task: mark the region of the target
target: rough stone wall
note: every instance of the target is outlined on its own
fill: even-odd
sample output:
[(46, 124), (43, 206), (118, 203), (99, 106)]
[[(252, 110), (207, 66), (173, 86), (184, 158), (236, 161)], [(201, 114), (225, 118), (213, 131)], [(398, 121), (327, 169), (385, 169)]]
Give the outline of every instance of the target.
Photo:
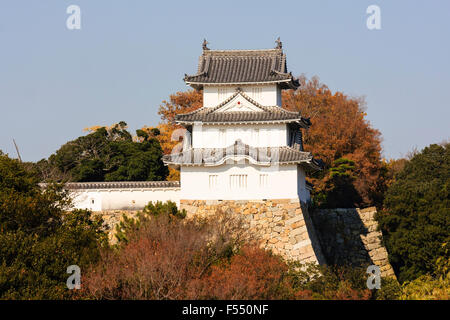
[(108, 239), (111, 244), (116, 243), (115, 232), (115, 227), (119, 222), (123, 220), (123, 214), (129, 218), (135, 218), (138, 211), (126, 210), (110, 210), (108, 211), (101, 211), (93, 212), (93, 216), (100, 216), (104, 220), (103, 225), (105, 230), (108, 234)]
[[(386, 249), (381, 244), (381, 232), (377, 231), (377, 223), (374, 218), (376, 211), (375, 207), (363, 209), (334, 209), (316, 210), (310, 214), (305, 206), (299, 203), (299, 199), (277, 199), (279, 200), (229, 201), (181, 200), (180, 209), (186, 209), (189, 218), (194, 215), (207, 216), (213, 214), (219, 209), (225, 212), (242, 217), (250, 232), (254, 234), (262, 247), (269, 249), (289, 260), (297, 260), (303, 262), (315, 262), (321, 264), (336, 264), (340, 265), (349, 264), (356, 266), (366, 266), (374, 264), (379, 266), (383, 276), (394, 276), (393, 269), (389, 263)], [(135, 218), (137, 211), (112, 210), (93, 213), (101, 216), (104, 220), (104, 225), (109, 234), (109, 240), (114, 243), (115, 225), (121, 221), (123, 215)]]
[(266, 248), (288, 260), (295, 260), (303, 262), (312, 262), (322, 264), (325, 262), (312, 222), (306, 207), (301, 205), (298, 199), (279, 199), (275, 200), (226, 200), (222, 201), (216, 200), (180, 200), (180, 208), (186, 210), (189, 217), (194, 215), (205, 216), (212, 215), (219, 209), (229, 214), (237, 215), (242, 218), (251, 233), (262, 247)]
[(349, 264), (355, 266), (361, 266), (365, 267), (374, 264), (379, 266), (383, 276), (394, 276), (394, 272), (388, 260), (388, 255), (386, 250), (381, 241), (382, 233), (376, 229), (378, 225), (374, 218), (376, 211), (376, 207), (372, 207), (364, 209), (355, 208), (341, 209), (329, 209), (315, 210), (311, 215), (321, 245), (322, 251), (328, 264), (335, 264), (340, 265)]

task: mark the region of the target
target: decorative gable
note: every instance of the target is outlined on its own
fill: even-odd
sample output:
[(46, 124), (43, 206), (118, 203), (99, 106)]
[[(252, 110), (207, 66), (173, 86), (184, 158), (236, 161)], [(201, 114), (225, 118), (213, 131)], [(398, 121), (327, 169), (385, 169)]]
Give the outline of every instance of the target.
[(175, 121), (179, 124), (192, 124), (196, 122), (211, 123), (217, 124), (222, 123), (289, 123), (294, 122), (303, 128), (308, 128), (311, 123), (309, 119), (301, 117), (300, 113), (288, 111), (278, 106), (264, 106), (247, 96), (239, 87), (234, 94), (220, 104), (215, 107), (204, 107), (188, 113), (175, 115)]
[(264, 110), (262, 109), (244, 96), (243, 96), (241, 92), (238, 92), (232, 99), (228, 101), (222, 106), (213, 112), (264, 112)]

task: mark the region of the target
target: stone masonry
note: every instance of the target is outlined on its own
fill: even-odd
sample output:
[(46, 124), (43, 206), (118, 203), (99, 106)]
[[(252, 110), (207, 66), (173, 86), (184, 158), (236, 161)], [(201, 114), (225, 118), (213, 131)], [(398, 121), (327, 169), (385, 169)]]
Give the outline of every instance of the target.
[(205, 216), (212, 215), (219, 209), (229, 214), (237, 215), (242, 218), (252, 234), (262, 247), (266, 248), (288, 260), (295, 260), (303, 262), (312, 262), (321, 264), (325, 263), (318, 240), (306, 207), (301, 205), (298, 199), (278, 199), (276, 200), (226, 200), (222, 201), (218, 200), (180, 200), (180, 208), (186, 210), (189, 217), (194, 215), (199, 216)]
[[(189, 218), (195, 215), (205, 216), (212, 215), (219, 209), (227, 213), (242, 217), (249, 230), (257, 239), (262, 247), (269, 249), (289, 260), (296, 260), (302, 262), (313, 262), (321, 264), (329, 264), (361, 266), (365, 267), (372, 264), (379, 266), (383, 276), (394, 276), (393, 270), (388, 260), (387, 252), (381, 242), (381, 232), (377, 231), (377, 223), (374, 218), (376, 211), (375, 207), (363, 209), (327, 209), (315, 210), (310, 215), (306, 207), (296, 199), (279, 199), (277, 200), (225, 201), (191, 200), (181, 200), (180, 207), (186, 210)], [(109, 234), (109, 240), (114, 243), (115, 225), (121, 221), (123, 215), (130, 217), (136, 217), (136, 211), (113, 210), (113, 211), (94, 212), (94, 215), (100, 215)]]
[(381, 271), (382, 276), (395, 276), (393, 269), (389, 262), (387, 252), (385, 248), (382, 244), (382, 236), (381, 232), (377, 230), (378, 225), (374, 217), (376, 213), (376, 207), (371, 207), (364, 209), (355, 208), (339, 209), (326, 209), (316, 210), (311, 214), (315, 227), (317, 231), (322, 250), (328, 264), (342, 265), (347, 264), (358, 266), (366, 267), (374, 264), (379, 266)]
[(115, 235), (116, 232), (115, 227), (119, 222), (123, 220), (124, 215), (129, 218), (136, 218), (138, 211), (132, 210), (110, 210), (108, 211), (101, 211), (93, 212), (93, 216), (100, 216), (103, 220), (103, 226), (105, 230), (108, 234), (108, 239), (111, 244), (113, 244), (117, 242)]

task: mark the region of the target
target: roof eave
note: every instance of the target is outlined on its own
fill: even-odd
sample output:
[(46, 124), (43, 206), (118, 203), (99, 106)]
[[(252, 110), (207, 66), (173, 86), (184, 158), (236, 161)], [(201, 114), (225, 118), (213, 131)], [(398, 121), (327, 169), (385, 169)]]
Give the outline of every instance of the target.
[(189, 120), (175, 120), (175, 123), (181, 125), (194, 125), (195, 123), (199, 123), (211, 125), (218, 125), (229, 124), (233, 125), (250, 124), (265, 124), (288, 123), (296, 123), (302, 128), (306, 129), (310, 128), (311, 124), (307, 119), (301, 117), (301, 118), (288, 119), (270, 120), (247, 121), (211, 121)]
[(298, 87), (294, 82), (292, 78), (282, 80), (262, 81), (237, 82), (222, 82), (222, 83), (195, 81), (190, 81), (185, 78), (184, 80), (186, 84), (192, 87), (201, 88), (205, 85), (218, 86), (242, 85), (268, 84), (286, 84), (290, 88), (298, 88)]
[[(185, 125), (192, 125), (196, 123), (199, 123), (213, 125), (234, 124), (232, 125), (249, 124), (267, 124), (286, 123), (290, 123), (295, 122), (300, 123), (302, 119), (287, 119), (285, 120), (269, 120), (265, 121), (261, 120), (255, 121), (201, 121), (185, 120), (187, 121), (180, 120), (176, 120), (175, 122), (176, 124)], [(306, 125), (301, 124), (302, 128), (308, 128), (304, 126)]]

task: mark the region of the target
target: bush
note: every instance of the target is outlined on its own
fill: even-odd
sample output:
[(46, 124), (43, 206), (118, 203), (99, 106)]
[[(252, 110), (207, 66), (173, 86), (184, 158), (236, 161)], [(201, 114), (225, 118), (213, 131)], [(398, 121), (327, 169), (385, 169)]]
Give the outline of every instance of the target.
[(290, 270), (290, 276), (295, 299), (333, 300), (366, 300), (372, 298), (373, 292), (366, 287), (367, 275), (363, 269), (349, 266), (320, 266), (313, 264), (302, 265), (296, 262), (291, 264)]
[(231, 257), (230, 261), (223, 262), (222, 264), (213, 265), (209, 273), (209, 275), (192, 283), (189, 294), (189, 299), (216, 299), (225, 300), (236, 299), (240, 300), (257, 299), (284, 299), (290, 297), (290, 288), (287, 277), (288, 267), (280, 257), (275, 256), (264, 250), (253, 246), (245, 246), (239, 253)]
[(368, 299), (372, 297), (372, 292), (366, 288), (366, 274), (361, 269), (343, 268), (320, 267), (311, 265), (307, 268), (299, 263), (287, 263), (280, 257), (258, 247), (242, 226), (241, 221), (226, 213), (219, 211), (215, 215), (205, 218), (183, 219), (179, 212), (170, 210), (172, 204), (155, 204), (147, 207), (135, 220), (131, 219), (123, 223), (120, 229), (123, 235), (117, 245), (103, 250), (98, 264), (85, 273), (82, 280), (83, 286), (81, 297), (99, 299)]
[[(103, 250), (100, 263), (91, 269), (83, 279), (84, 287), (83, 296), (98, 299), (184, 299), (193, 295), (192, 283), (206, 275), (210, 267), (225, 258), (229, 257), (237, 250), (239, 237), (233, 232), (234, 222), (219, 215), (207, 219), (185, 220), (168, 213), (153, 214), (143, 212), (133, 223), (131, 227), (125, 227), (124, 232), (125, 241), (120, 241), (117, 246)], [(149, 208), (155, 210), (162, 207), (157, 205)]]
[(431, 276), (427, 274), (420, 277), (412, 281), (404, 283), (401, 294), (399, 297), (402, 300), (450, 300), (450, 273), (444, 278), (440, 277), (440, 278)]
[(375, 290), (375, 295), (374, 295), (377, 300), (398, 300), (402, 292), (402, 288), (400, 284), (397, 279), (390, 277), (382, 277), (381, 282), (381, 287), (379, 290)]
[(170, 219), (177, 218), (182, 219), (186, 217), (186, 209), (178, 210), (176, 203), (170, 201), (163, 203), (161, 201), (157, 201), (155, 205), (151, 202), (140, 212), (138, 212), (136, 219), (127, 217), (124, 213), (119, 224), (117, 224), (115, 228), (116, 230), (115, 236), (119, 243), (128, 241), (127, 234), (136, 233), (141, 225), (141, 223), (149, 223), (149, 219), (152, 217), (161, 216), (165, 216)]

